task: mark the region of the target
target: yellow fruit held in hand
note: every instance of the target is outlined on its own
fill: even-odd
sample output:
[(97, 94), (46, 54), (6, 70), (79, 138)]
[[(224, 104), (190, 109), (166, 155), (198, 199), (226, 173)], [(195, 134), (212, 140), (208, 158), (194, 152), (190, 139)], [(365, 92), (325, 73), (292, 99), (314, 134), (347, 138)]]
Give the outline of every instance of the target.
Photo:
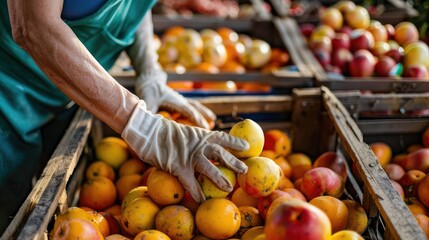
[(105, 162), (114, 168), (117, 168), (124, 162), (128, 159), (128, 145), (122, 139), (115, 137), (109, 137), (102, 139), (97, 145), (95, 150), (96, 152), (96, 157), (100, 160), (104, 161)]
[(248, 150), (241, 151), (237, 151), (231, 150), (231, 153), (238, 158), (247, 158), (259, 156), (262, 151), (264, 144), (264, 134), (262, 129), (257, 123), (250, 119), (246, 119), (233, 125), (229, 133), (231, 135), (242, 139), (248, 142), (250, 146)]
[[(208, 178), (205, 175), (201, 174), (198, 178), (201, 187), (204, 194), (207, 199), (214, 198), (222, 198), (226, 197), (229, 193), (220, 189)], [(236, 183), (236, 174), (231, 170), (224, 166), (219, 165), (215, 166), (221, 171), (224, 176), (228, 179), (233, 187)]]

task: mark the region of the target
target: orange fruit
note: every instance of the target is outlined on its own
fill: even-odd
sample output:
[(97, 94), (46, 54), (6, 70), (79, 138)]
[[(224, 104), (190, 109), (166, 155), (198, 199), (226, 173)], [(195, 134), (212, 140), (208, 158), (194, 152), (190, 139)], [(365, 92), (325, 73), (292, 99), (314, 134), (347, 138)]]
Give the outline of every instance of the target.
[(422, 214), (428, 216), (429, 216), (429, 210), (417, 199), (411, 199), (409, 203), (407, 201), (407, 205), (409, 209), (414, 216), (418, 214)]
[(113, 205), (116, 201), (117, 193), (115, 186), (111, 180), (105, 177), (95, 177), (91, 179), (87, 179), (85, 183), (81, 187), (79, 198), (79, 206), (85, 206), (95, 210), (100, 211), (105, 209)]
[(140, 185), (145, 186), (147, 186), (147, 182), (148, 178), (152, 172), (156, 170), (156, 167), (152, 167), (154, 166), (150, 167), (143, 173), (142, 178), (140, 184)]
[(106, 218), (100, 213), (96, 211), (92, 210), (87, 212), (89, 213), (89, 214), (94, 220), (97, 224), (101, 233), (105, 237), (109, 235), (110, 235), (110, 226)]
[(277, 129), (270, 129), (272, 130), (265, 131), (264, 134), (265, 141), (264, 146), (264, 150), (271, 150), (278, 154), (282, 156), (287, 156), (291, 152), (292, 146), (292, 142), (288, 135), (282, 131)]
[[(254, 227), (245, 232), (242, 237), (241, 240), (263, 240), (267, 238), (265, 238), (264, 227), (262, 226), (258, 226)], [(262, 236), (263, 238), (260, 237)]]
[(131, 235), (135, 236), (144, 230), (153, 229), (155, 226), (155, 218), (158, 213), (161, 209), (149, 198), (139, 198), (129, 204), (124, 210), (122, 214), (121, 224), (124, 230)]
[(121, 215), (121, 206), (117, 204), (114, 205), (104, 210), (105, 213), (109, 213), (113, 215), (114, 216)]
[(221, 66), (219, 70), (222, 72), (229, 73), (233, 73), (242, 74), (246, 72), (246, 70), (244, 66), (235, 61), (230, 60)]
[(270, 205), (267, 211), (266, 210), (266, 215), (265, 219), (271, 218), (270, 217), (277, 207), (281, 205), (286, 202), (290, 201), (290, 200), (294, 199), (293, 197), (289, 196), (281, 196), (273, 201)]
[(176, 240), (183, 239), (192, 239), (195, 226), (194, 218), (192, 212), (188, 209), (180, 205), (172, 205), (164, 208), (160, 210), (155, 219), (155, 225), (156, 229), (164, 233), (172, 239)]
[(251, 206), (257, 208), (258, 206), (258, 198), (252, 196), (247, 193), (242, 189), (244, 188), (239, 187), (234, 191), (232, 195), (231, 200), (237, 207), (247, 206)]
[(368, 223), (368, 218), (365, 209), (357, 202), (353, 200), (342, 200), (343, 202), (346, 206), (348, 210), (348, 217), (346, 229), (349, 230), (355, 231), (361, 234), (364, 232), (367, 227)]
[(287, 193), (294, 198), (304, 201), (308, 201), (307, 200), (304, 194), (298, 190), (294, 188), (285, 188), (281, 190)]
[(93, 224), (86, 220), (77, 218), (69, 219), (62, 222), (53, 233), (52, 239), (58, 240), (61, 239), (86, 239), (101, 240), (105, 238), (103, 236), (97, 228), (93, 226)]
[(129, 191), (125, 196), (122, 202), (121, 207), (121, 212), (133, 201), (138, 198), (147, 197), (149, 197), (148, 189), (147, 186), (139, 186)]
[[(227, 196), (228, 196), (229, 192), (224, 191), (218, 188), (209, 178), (202, 174), (201, 173), (198, 177), (198, 181), (200, 185), (204, 195), (205, 195), (206, 199), (215, 198), (223, 198)], [(216, 166), (227, 179), (228, 179), (233, 187), (236, 183), (236, 176), (235, 172), (231, 170), (224, 166), (218, 164)]]
[(241, 220), (240, 228), (236, 235), (237, 236), (242, 236), (245, 232), (254, 227), (259, 226), (263, 226), (263, 221), (259, 214), (259, 210), (254, 207), (250, 206), (243, 206), (238, 208), (240, 212)]
[(417, 214), (415, 217), (418, 223), (422, 229), (425, 234), (428, 239), (429, 237), (429, 217), (425, 215), (421, 214)]
[(239, 38), (238, 34), (233, 30), (231, 28), (225, 27), (221, 27), (216, 30), (221, 37), (224, 43), (225, 42), (237, 42)]
[(271, 57), (270, 62), (274, 62), (278, 64), (278, 66), (283, 66), (287, 64), (289, 62), (290, 58), (289, 54), (284, 50), (277, 48), (272, 48), (271, 53)]
[(162, 232), (157, 230), (152, 229), (150, 230), (145, 230), (141, 232), (136, 236), (135, 236), (134, 240), (170, 240), (170, 239), (166, 234)]
[(379, 161), (380, 165), (383, 166), (388, 165), (386, 164), (390, 163), (392, 156), (392, 151), (390, 147), (390, 146), (385, 143), (381, 142), (376, 142), (378, 143), (374, 143), (370, 144), (370, 146), (375, 155)]
[(128, 175), (125, 175), (119, 178), (116, 182), (116, 188), (118, 192), (118, 196), (120, 201), (122, 202), (126, 194), (133, 189), (139, 186), (140, 186), (140, 184), (142, 177), (140, 174), (132, 174)]
[(277, 187), (280, 179), (280, 173), (281, 171), (278, 165), (272, 160), (268, 158), (262, 157), (253, 157), (244, 161), (248, 168), (247, 173), (243, 174), (238, 174), (238, 182), (245, 192), (252, 196), (257, 197), (261, 197), (270, 195)]
[(125, 141), (119, 138), (115, 137), (107, 137), (98, 142), (95, 148), (95, 152), (97, 159), (101, 160), (105, 162), (114, 168), (118, 168), (120, 165), (128, 159), (128, 146)]
[[(277, 153), (271, 150), (263, 150), (260, 156), (266, 157), (271, 159), (281, 168), (282, 172), (285, 177), (290, 178), (292, 177), (292, 169), (288, 161), (284, 157)], [(267, 142), (266, 140), (265, 143)]]
[(232, 236), (237, 232), (239, 228), (241, 223), (241, 219), (239, 210), (234, 203), (226, 199), (220, 198), (213, 198), (215, 199), (210, 199), (203, 202), (201, 204), (197, 211), (195, 218), (196, 225), (199, 231), (206, 236), (210, 238), (217, 239), (224, 239), (228, 238)]
[(296, 180), (302, 177), (305, 173), (306, 172), (312, 168), (312, 162), (310, 158), (306, 155), (302, 153), (294, 153), (287, 156), (287, 159), (292, 169), (292, 180)]
[(171, 26), (173, 27), (170, 27), (163, 33), (162, 38), (165, 39), (167, 37), (171, 36), (176, 37), (180, 35), (180, 34), (184, 32), (184, 27), (180, 26)]
[(118, 234), (114, 234), (112, 235), (111, 235), (105, 238), (105, 240), (130, 240), (130, 238), (128, 238), (122, 235)]
[(87, 179), (91, 179), (98, 176), (102, 176), (107, 178), (114, 182), (115, 178), (115, 173), (113, 168), (108, 164), (102, 161), (98, 161), (91, 163), (86, 170), (86, 174), (85, 175)]
[(177, 91), (190, 91), (194, 89), (194, 85), (193, 81), (170, 81), (166, 84), (171, 88)]
[(214, 65), (210, 63), (204, 62), (197, 64), (194, 68), (190, 69), (195, 72), (205, 73), (209, 73), (214, 74), (219, 73), (219, 68)]
[(153, 171), (148, 178), (147, 185), (149, 194), (152, 200), (161, 206), (165, 206), (169, 205), (178, 204), (183, 199), (185, 192), (183, 185), (179, 182), (178, 178), (166, 172), (156, 169), (158, 170)]
[(323, 211), (328, 217), (331, 223), (332, 229), (332, 233), (334, 233), (345, 229), (347, 225), (348, 215), (348, 209), (346, 205), (340, 200), (334, 197), (330, 196), (321, 196), (311, 199), (309, 203), (317, 207)]
[(348, 230), (342, 230), (332, 235), (329, 239), (330, 240), (364, 240), (364, 238), (358, 233), (354, 231)]
[(121, 177), (125, 175), (136, 174), (142, 174), (146, 169), (146, 164), (142, 161), (138, 159), (130, 159), (126, 161), (119, 167), (119, 177)]
[[(186, 72), (186, 68), (182, 65), (178, 63), (170, 63), (163, 65), (163, 70), (168, 73), (173, 73), (182, 74)], [(168, 82), (167, 85), (176, 90), (188, 90), (192, 89), (192, 85), (193, 85), (191, 81), (182, 81), (187, 83), (185, 84), (174, 84), (180, 82)]]
[(238, 61), (241, 55), (245, 52), (245, 48), (244, 44), (240, 42), (235, 42), (227, 41), (222, 44), (225, 46), (225, 47), (227, 55), (227, 61)]

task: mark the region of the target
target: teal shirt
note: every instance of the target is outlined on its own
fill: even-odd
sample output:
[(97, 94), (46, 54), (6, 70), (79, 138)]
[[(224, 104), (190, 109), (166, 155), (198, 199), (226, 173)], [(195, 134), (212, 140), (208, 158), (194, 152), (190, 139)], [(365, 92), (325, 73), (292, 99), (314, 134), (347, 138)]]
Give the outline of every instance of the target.
[[(65, 105), (70, 101), (46, 76), (35, 63), (31, 57), (15, 43), (12, 37), (7, 4), (7, 0), (0, 0), (0, 186), (8, 176), (8, 174), (24, 161), (36, 161), (43, 146), (40, 129), (58, 114), (63, 111)], [(104, 68), (109, 69), (114, 63), (120, 53), (134, 42), (134, 35), (145, 14), (154, 4), (154, 0), (109, 0), (94, 13), (80, 19), (66, 22), (77, 36)]]

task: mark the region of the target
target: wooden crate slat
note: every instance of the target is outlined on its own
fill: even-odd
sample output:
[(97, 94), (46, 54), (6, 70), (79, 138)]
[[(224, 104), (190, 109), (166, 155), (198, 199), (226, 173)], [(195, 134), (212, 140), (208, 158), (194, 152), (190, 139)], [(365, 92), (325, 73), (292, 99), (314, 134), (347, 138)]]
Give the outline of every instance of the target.
[[(16, 239), (21, 239), (25, 240), (32, 239), (41, 239), (45, 233), (49, 222), (66, 187), (67, 182), (75, 167), (86, 142), (91, 127), (92, 119), (92, 115), (79, 108), (73, 120), (45, 168), (40, 178), (3, 235), (1, 239)], [(22, 229), (18, 228), (26, 221)]]
[(338, 111), (337, 108), (339, 101), (327, 88), (323, 87), (322, 92), (325, 107), (332, 119), (346, 150), (355, 163), (360, 172), (365, 174), (364, 182), (364, 186), (369, 193), (384, 221), (386, 225), (386, 230), (389, 231), (389, 236), (393, 239), (426, 239), (425, 235), (406, 205), (391, 183), (385, 172), (379, 164), (377, 159), (369, 146), (359, 139), (359, 137), (349, 128), (350, 122), (346, 121), (349, 117), (347, 112)]

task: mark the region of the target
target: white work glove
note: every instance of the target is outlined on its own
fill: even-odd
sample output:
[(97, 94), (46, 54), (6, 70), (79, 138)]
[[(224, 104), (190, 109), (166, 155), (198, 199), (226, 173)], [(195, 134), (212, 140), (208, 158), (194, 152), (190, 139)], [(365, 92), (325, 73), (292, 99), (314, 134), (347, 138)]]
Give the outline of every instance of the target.
[(224, 132), (212, 131), (196, 127), (191, 127), (171, 121), (159, 115), (156, 115), (146, 110), (145, 103), (140, 100), (121, 135), (128, 144), (138, 155), (142, 160), (177, 177), (184, 187), (198, 203), (206, 200), (194, 173), (196, 172), (203, 174), (213, 181), (214, 184), (223, 190), (230, 192), (234, 188), (228, 180), (210, 160), (214, 160), (221, 163), (232, 170), (238, 173), (245, 173), (247, 169), (246, 165), (241, 161), (235, 157), (224, 148), (239, 150), (246, 150), (249, 146), (247, 142), (239, 138), (234, 137)]
[(157, 60), (158, 56), (156, 50), (153, 39), (153, 25), (150, 13), (147, 13), (136, 33), (135, 42), (127, 51), (137, 75), (137, 80), (135, 86), (137, 96), (146, 102), (147, 109), (155, 113), (162, 107), (170, 111), (177, 111), (183, 115), (196, 125), (208, 129), (209, 127), (209, 121), (213, 121), (217, 118), (215, 114), (197, 101), (191, 99), (187, 99), (166, 85), (167, 81), (167, 74), (161, 68)]

